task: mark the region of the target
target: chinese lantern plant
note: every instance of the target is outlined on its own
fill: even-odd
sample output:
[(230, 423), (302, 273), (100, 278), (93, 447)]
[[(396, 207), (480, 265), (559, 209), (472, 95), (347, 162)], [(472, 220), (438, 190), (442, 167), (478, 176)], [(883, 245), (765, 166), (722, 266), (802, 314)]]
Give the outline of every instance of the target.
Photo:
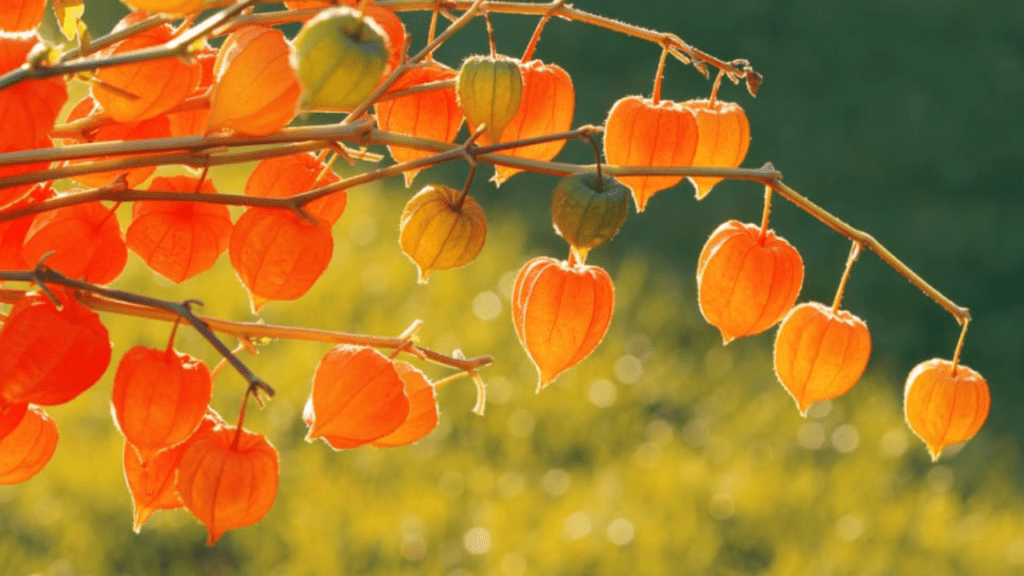
[(987, 382), (979, 373), (968, 367), (947, 360), (936, 358), (917, 365), (908, 376), (905, 387), (904, 398), (905, 417), (912, 431), (925, 443), (933, 461), (937, 461), (945, 447), (969, 440), (979, 431), (987, 418), (991, 402)]
[(308, 109), (327, 111), (349, 111), (359, 104), (372, 92), (387, 69), (390, 56), (390, 42), (387, 32), (374, 20), (347, 6), (339, 6), (325, 10), (304, 25), (295, 39), (298, 61), (298, 73), (303, 89), (303, 106)]
[[(651, 167), (664, 166), (690, 166), (693, 162), (698, 142), (698, 126), (695, 114), (691, 109), (677, 102), (661, 99), (661, 86), (666, 54), (663, 52), (655, 78), (653, 93), (650, 99), (639, 96), (629, 96), (621, 98), (612, 106), (605, 124), (604, 148), (606, 161), (610, 164)], [(676, 185), (682, 180), (682, 176), (623, 176), (619, 179), (630, 189), (638, 212), (644, 211), (650, 198), (656, 193)]]
[[(128, 0), (134, 8), (178, 15), (175, 28), (165, 16), (128, 15), (113, 34), (93, 39), (79, 26), (79, 47), (53, 51), (36, 31), (42, 8), (38, 0), (21, 0), (0, 15), (0, 262), (1, 300), (14, 306), (0, 315), (0, 483), (23, 482), (44, 467), (56, 448), (57, 426), (40, 407), (70, 402), (96, 384), (110, 365), (111, 339), (96, 312), (187, 322), (248, 382), (238, 422), (230, 425), (209, 408), (212, 372), (186, 352), (131, 345), (113, 373), (113, 418), (126, 439), (123, 463), (137, 531), (156, 510), (185, 507), (207, 527), (211, 545), (229, 530), (259, 522), (276, 497), (280, 462), (270, 439), (242, 427), (249, 395), (271, 391), (217, 335), (238, 339), (244, 349), (276, 337), (336, 343), (316, 366), (303, 418), (309, 440), (321, 439), (334, 449), (408, 446), (438, 426), (437, 386), (467, 374), (475, 379), (482, 414), (484, 388), (477, 370), (492, 360), (443, 354), (421, 347), (407, 334), (395, 339), (197, 316), (189, 305), (105, 286), (115, 283), (132, 250), (150, 269), (176, 283), (205, 274), (225, 251), (257, 314), (270, 301), (298, 300), (319, 280), (334, 256), (334, 231), (354, 188), (402, 173), (408, 183), (425, 167), (465, 158), (472, 170), (462, 190), (436, 182), (411, 194), (399, 219), (399, 248), (417, 265), (421, 283), (434, 271), (466, 266), (482, 251), (488, 220), (469, 188), (479, 162), (495, 163), (497, 184), (522, 170), (557, 176), (550, 199), (552, 225), (570, 246), (568, 259), (537, 257), (523, 264), (512, 285), (512, 326), (538, 373), (538, 392), (593, 353), (609, 329), (616, 292), (609, 273), (585, 259), (617, 235), (628, 213), (628, 193), (641, 213), (653, 196), (689, 178), (701, 199), (723, 177), (752, 180), (782, 195), (855, 243), (870, 248), (965, 326), (952, 361), (927, 361), (912, 371), (905, 386), (906, 420), (936, 459), (945, 447), (971, 438), (983, 424), (991, 403), (984, 378), (958, 362), (970, 315), (935, 290), (867, 234), (854, 229), (789, 188), (773, 168), (742, 169), (751, 133), (743, 107), (717, 97), (723, 75), (755, 95), (761, 78), (744, 60), (724, 61), (688, 46), (675, 36), (630, 26), (559, 3), (388, 4), (406, 10), (435, 10), (424, 48), (413, 54), (401, 18), (388, 7), (353, 0), (285, 3), (289, 11), (252, 11), (247, 3), (225, 5), (182, 0)], [(768, 227), (770, 191), (760, 226), (730, 220), (714, 231), (701, 253), (696, 273), (699, 310), (727, 341), (780, 326), (775, 342), (775, 371), (800, 410), (848, 391), (864, 371), (872, 347), (865, 323), (838, 306), (850, 265), (831, 308), (811, 302), (795, 306), (805, 274), (798, 251)], [(573, 131), (574, 80), (557, 64), (532, 57), (542, 29), (555, 16), (650, 40), (662, 49), (651, 96), (624, 96), (612, 104), (601, 129), (586, 124)], [(456, 69), (433, 60), (436, 50), (475, 18), (507, 11), (542, 16), (521, 60), (499, 55), (488, 19), (489, 55), (469, 57)], [(676, 103), (660, 95), (668, 55), (708, 73), (709, 65), (720, 71), (709, 98)], [(602, 132), (605, 159), (613, 168), (551, 162), (567, 141)], [(243, 189), (226, 184), (208, 167), (251, 162)], [(458, 374), (434, 382), (399, 355), (452, 367)], [(88, 80), (90, 95), (73, 107), (59, 126), (71, 81)], [(350, 112), (339, 121), (289, 127), (301, 110), (299, 125), (316, 121), (307, 111)], [(115, 209), (131, 202), (132, 220), (123, 236)], [(363, 173), (342, 178), (332, 170), (337, 157)], [(75, 27), (74, 11), (56, 6), (63, 32)], [(372, 147), (386, 146), (396, 164), (356, 164), (382, 160)], [(265, 23), (305, 21), (296, 35)], [(510, 201), (536, 208), (533, 197), (516, 192)], [(443, 32), (435, 37), (437, 15), (452, 17)], [(472, 135), (455, 145), (464, 119)], [(90, 189), (72, 189), (69, 178)]]
[(444, 270), (462, 267), (471, 262), (482, 250), (486, 237), (487, 224), (485, 212), (468, 193), (471, 176), (465, 190), (461, 191), (442, 185), (429, 185), (420, 190), (406, 205), (401, 216), (399, 240), (402, 251), (416, 264), (419, 270), (419, 283), (426, 283), (429, 275), (434, 270)]
[(871, 349), (870, 333), (864, 321), (845, 310), (840, 310), (840, 304), (851, 269), (860, 252), (860, 244), (854, 243), (831, 308), (816, 302), (804, 303), (792, 308), (782, 321), (775, 340), (774, 353), (774, 367), (779, 380), (795, 401), (801, 414), (805, 416), (809, 405), (814, 402), (836, 398), (844, 394), (854, 386), (866, 369)]
[(731, 220), (718, 227), (705, 244), (699, 257), (697, 269), (698, 300), (701, 313), (707, 321), (718, 328), (726, 345), (736, 338), (761, 333), (779, 322), (796, 301), (803, 283), (803, 263), (798, 251), (785, 240), (766, 228), (767, 221), (760, 227)]

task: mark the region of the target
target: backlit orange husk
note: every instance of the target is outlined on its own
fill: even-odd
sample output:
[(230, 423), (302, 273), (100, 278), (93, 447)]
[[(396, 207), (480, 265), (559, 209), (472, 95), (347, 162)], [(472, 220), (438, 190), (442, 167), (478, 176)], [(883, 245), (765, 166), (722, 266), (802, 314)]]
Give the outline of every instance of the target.
[(936, 358), (919, 364), (911, 371), (906, 382), (904, 398), (905, 417), (910, 427), (926, 444), (933, 461), (937, 460), (945, 447), (966, 441), (973, 437), (986, 422), (991, 402), (990, 393), (986, 380), (976, 371), (960, 363), (954, 373), (952, 361)]
[(811, 302), (795, 306), (784, 318), (777, 333), (774, 350), (774, 367), (779, 380), (795, 401), (800, 412), (804, 417), (811, 403), (836, 398), (844, 394), (854, 386), (866, 369), (871, 349), (870, 333), (864, 321), (844, 310), (833, 311), (821, 303)]
[(24, 482), (42, 470), (53, 456), (59, 437), (57, 425), (42, 408), (32, 405), (27, 410), (17, 426), (0, 441), (0, 485), (8, 485)]
[[(181, 282), (210, 269), (227, 248), (232, 228), (229, 210), (223, 205), (184, 201), (139, 201), (132, 205), (132, 220), (125, 233), (126, 245), (134, 252), (154, 271), (175, 282)], [(189, 193), (216, 193), (212, 181), (208, 179), (199, 184), (198, 179), (187, 176), (155, 177), (149, 190)]]
[(410, 410), (410, 403), (405, 391), (405, 385), (391, 360), (372, 348), (342, 344), (334, 347), (321, 360), (314, 375), (312, 389), (303, 417), (310, 429), (305, 439), (310, 442), (320, 437), (335, 450), (358, 447), (393, 433), (406, 421)]
[[(518, 110), (501, 133), (500, 143), (509, 142), (566, 131), (571, 128), (575, 101), (575, 92), (571, 78), (565, 70), (554, 64), (545, 64), (539, 60), (533, 60), (519, 65), (523, 78), (522, 94)], [(545, 143), (505, 150), (501, 154), (519, 158), (542, 161), (552, 160), (563, 148), (565, 140), (555, 140)], [(522, 169), (495, 164), (495, 174), (492, 180), (499, 186)], [(486, 132), (480, 136), (479, 142), (484, 145), (493, 143)]]
[(0, 330), (0, 397), (11, 403), (27, 402), (46, 406), (62, 404), (72, 400), (96, 383), (109, 365), (111, 350), (109, 335), (97, 314), (77, 301), (69, 291), (53, 285), (49, 291), (62, 303), (59, 309), (47, 295), (30, 291), (14, 304)]
[[(105, 121), (96, 128), (85, 132), (82, 138), (68, 138), (69, 143), (101, 142), (122, 140), (126, 141), (161, 138), (165, 138), (171, 136), (169, 116), (162, 115), (137, 122), (127, 122)], [(93, 172), (74, 175), (69, 177), (84, 186), (97, 187), (107, 185), (122, 175), (128, 187), (136, 187), (150, 177), (156, 171), (156, 166), (150, 165), (100, 172)], [(93, 98), (87, 96), (77, 103), (68, 116), (68, 122), (90, 117), (102, 116), (103, 111)], [(113, 155), (66, 161), (69, 166), (114, 158)], [(125, 158), (125, 156), (116, 156), (116, 158)]]
[[(378, 125), (382, 131), (451, 143), (457, 136), (464, 120), (454, 88), (425, 92), (379, 102), (374, 107)], [(437, 81), (447, 80), (457, 77), (455, 71), (439, 63), (432, 62), (407, 70), (396, 82), (388, 92)], [(433, 152), (398, 146), (388, 146), (389, 152), (396, 162), (402, 163), (430, 156)], [(404, 172), (406, 187), (410, 186), (422, 167)]]
[[(247, 179), (244, 192), (246, 196), (279, 198), (292, 196), (335, 183), (340, 180), (336, 173), (310, 152), (268, 158), (260, 161), (252, 171)], [(325, 223), (329, 226), (337, 222), (343, 213), (347, 203), (347, 192), (343, 189), (303, 205), (303, 209), (313, 217)]]
[(112, 411), (118, 427), (127, 440), (135, 447), (143, 460), (147, 460), (160, 451), (177, 445), (189, 438), (199, 426), (211, 398), (212, 382), (210, 370), (203, 362), (189, 355), (170, 349), (166, 350), (136, 346), (126, 352), (119, 363), (114, 379), (112, 394)]
[(769, 229), (762, 239), (759, 227), (731, 220), (716, 228), (702, 249), (697, 268), (698, 300), (701, 312), (707, 321), (718, 328), (726, 345), (735, 338), (761, 333), (779, 322), (796, 301), (803, 282), (803, 262), (798, 251), (785, 240)]
[(585, 265), (574, 265), (548, 257), (538, 257), (529, 261), (520, 269), (513, 287), (512, 307), (513, 321), (519, 339), (538, 370), (539, 376), (537, 392), (552, 383), (560, 374), (584, 360), (599, 344), (609, 327), (614, 306), (614, 287), (610, 276), (600, 267)]
[(3, 7), (0, 11), (0, 30), (13, 31), (26, 31), (33, 30), (39, 26), (43, 18), (47, 4), (45, 0), (5, 0)]
[[(617, 101), (610, 111), (605, 125), (604, 146), (605, 158), (609, 164), (625, 166), (656, 167), (684, 167), (692, 165), (698, 141), (698, 126), (694, 112), (679, 103), (663, 99), (659, 103), (637, 96), (628, 96)], [(619, 176), (619, 180), (631, 190), (638, 212), (642, 212), (650, 198), (656, 193), (676, 185), (682, 180), (682, 176)]]
[(404, 384), (410, 407), (405, 420), (395, 431), (370, 443), (374, 446), (381, 447), (396, 447), (410, 444), (424, 437), (437, 426), (439, 416), (435, 392), (432, 385), (423, 373), (407, 362), (398, 361), (393, 363), (396, 371)]
[(226, 425), (216, 427), (212, 432), (190, 442), (183, 454), (177, 468), (176, 487), (183, 504), (208, 530), (207, 544), (213, 546), (226, 531), (254, 524), (263, 518), (273, 505), (279, 484), (279, 459), (277, 451), (263, 435)]
[(47, 265), (69, 277), (101, 285), (109, 283), (119, 276), (127, 263), (127, 248), (118, 222), (110, 207), (97, 201), (63, 207), (37, 215), (27, 231), (22, 249), (22, 256), (26, 262), (38, 262), (46, 253), (54, 252), (46, 261)]
[[(729, 168), (738, 168), (743, 161), (749, 148), (750, 134), (749, 122), (742, 108), (737, 103), (717, 101), (712, 105), (708, 99), (684, 101), (683, 106), (694, 112), (697, 121), (699, 137), (692, 164), (698, 166)], [(718, 177), (689, 177), (690, 182), (695, 186), (697, 200), (702, 199), (709, 193), (713, 186), (723, 179)]]
[(249, 291), (253, 309), (258, 312), (266, 302), (273, 300), (294, 300), (305, 294), (322, 274), (329, 264), (333, 251), (333, 239), (328, 223), (312, 223), (290, 211), (265, 208), (249, 208), (233, 226), (229, 249), (230, 259), (235, 272)]
[[(97, 69), (91, 91), (93, 97), (111, 118), (119, 122), (135, 122), (158, 116), (180, 104), (199, 84), (202, 73), (200, 63), (172, 56), (153, 60)], [(138, 33), (101, 51), (102, 56), (112, 56), (163, 45), (172, 39), (174, 31), (169, 24), (162, 24)], [(142, 13), (136, 12), (125, 17), (114, 30), (139, 22), (147, 16)]]
[(210, 98), (210, 112), (207, 131), (211, 132), (227, 129), (246, 134), (258, 136), (276, 132), (288, 124), (297, 113), (301, 89), (294, 63), (294, 49), (282, 32), (274, 28), (250, 25), (241, 27), (230, 34), (222, 46), (214, 66), (214, 83)]

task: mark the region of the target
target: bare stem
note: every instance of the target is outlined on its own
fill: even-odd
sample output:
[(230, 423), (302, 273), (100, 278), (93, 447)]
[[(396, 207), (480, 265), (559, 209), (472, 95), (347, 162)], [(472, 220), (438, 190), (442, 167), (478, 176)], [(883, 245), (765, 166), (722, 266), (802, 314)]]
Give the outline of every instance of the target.
[(661, 97), (661, 90), (664, 72), (667, 56), (669, 52), (668, 46), (666, 45), (661, 54), (655, 76), (652, 93), (652, 100), (654, 105), (658, 105)]
[[(244, 342), (267, 338), (340, 344), (360, 345), (386, 349), (395, 349), (407, 345), (407, 340), (400, 338), (381, 337), (324, 330), (250, 322), (239, 322), (201, 315), (193, 314), (209, 331), (231, 336)], [(92, 293), (82, 293), (78, 298), (81, 303), (93, 310), (138, 318), (172, 322), (181, 317), (176, 310), (145, 304), (139, 304), (109, 297), (100, 292)], [(405, 351), (436, 364), (459, 370), (473, 370), (490, 364), (494, 361), (489, 355), (470, 358), (457, 358), (412, 344)], [(27, 290), (0, 289), (0, 302), (12, 304), (22, 297)], [(32, 272), (5, 272), (0, 272), (0, 279), (8, 281), (32, 281), (24, 279)], [(221, 355), (234, 365), (238, 361), (234, 354), (225, 355)]]
[(0, 280), (9, 281), (29, 282), (42, 286), (48, 283), (59, 285), (72, 289), (100, 295), (111, 300), (157, 310), (164, 312), (169, 320), (183, 319), (195, 328), (236, 370), (246, 381), (250, 387), (256, 387), (262, 390), (269, 396), (273, 396), (275, 392), (272, 387), (256, 375), (232, 354), (230, 350), (221, 342), (203, 319), (192, 312), (190, 302), (185, 303), (162, 300), (142, 295), (104, 287), (68, 278), (58, 272), (40, 264), (34, 270), (15, 272), (0, 272)]
[(759, 234), (759, 243), (763, 245), (768, 229), (770, 218), (771, 208), (772, 188), (768, 186), (765, 186), (763, 211), (761, 224)]
[(553, 14), (553, 10), (562, 6), (566, 0), (557, 0), (553, 3), (553, 8), (544, 14), (540, 20), (527, 46), (521, 59), (524, 63), (531, 60), (544, 28)]
[(951, 314), (961, 324), (968, 322), (971, 317), (969, 309), (957, 305), (923, 279), (872, 236), (851, 226), (822, 208), (782, 182), (781, 179), (769, 179), (763, 182), (798, 207), (821, 221), (840, 234), (866, 247), (876, 254), (879, 258)]
[(861, 249), (861, 244), (856, 241), (852, 242), (850, 252), (834, 298), (831, 310), (833, 315), (837, 314), (842, 301), (842, 297), (854, 263), (858, 259)]
[(962, 322), (962, 329), (953, 356), (952, 363), (951, 376), (956, 377), (962, 350), (970, 321), (969, 318)]

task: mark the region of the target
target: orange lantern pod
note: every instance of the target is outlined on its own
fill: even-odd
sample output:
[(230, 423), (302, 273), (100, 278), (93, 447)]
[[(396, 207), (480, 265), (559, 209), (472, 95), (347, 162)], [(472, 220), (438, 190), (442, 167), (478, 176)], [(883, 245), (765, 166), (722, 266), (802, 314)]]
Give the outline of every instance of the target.
[[(26, 234), (35, 216), (31, 215), (0, 223), (0, 270), (26, 270), (31, 268), (35, 265), (27, 263), (22, 256), (22, 248)], [(8, 206), (9, 209), (24, 207), (53, 197), (54, 193), (49, 184), (34, 186), (26, 196)]]
[(63, 303), (59, 310), (46, 295), (31, 291), (14, 303), (0, 331), (0, 397), (11, 403), (28, 402), (41, 405), (58, 405), (70, 401), (95, 384), (105, 371), (110, 361), (111, 347), (109, 336), (98, 315), (78, 302), (70, 292), (59, 287), (50, 287), (50, 291)]
[(568, 263), (548, 257), (537, 257), (527, 262), (518, 273), (513, 288), (513, 320), (520, 342), (539, 371), (538, 392), (556, 379), (561, 373), (582, 361), (593, 351), (603, 338), (609, 327), (614, 306), (614, 286), (607, 272), (595, 266)]
[[(637, 96), (630, 96), (619, 99), (613, 106), (605, 124), (604, 149), (606, 159), (609, 164), (647, 167), (683, 167), (692, 165), (698, 141), (698, 125), (693, 111), (679, 103), (668, 100), (655, 101)], [(651, 196), (660, 191), (674, 186), (682, 180), (683, 176), (619, 176), (619, 180), (631, 189), (638, 212), (642, 212)]]
[[(382, 131), (451, 143), (455, 140), (464, 120), (462, 112), (458, 105), (455, 88), (441, 89), (377, 102), (374, 107), (378, 125)], [(405, 72), (392, 86), (389, 93), (423, 84), (452, 79), (458, 75), (454, 70), (435, 62), (429, 62)], [(431, 156), (434, 152), (396, 146), (387, 146), (395, 162), (401, 163)], [(423, 169), (417, 168), (404, 172), (406, 187), (410, 186), (414, 178)]]
[(47, 266), (71, 278), (80, 279), (96, 284), (108, 284), (120, 275), (127, 262), (127, 248), (122, 236), (121, 230), (113, 210), (98, 201), (59, 208), (36, 215), (26, 233), (21, 255), (26, 262), (35, 263), (48, 253), (55, 252), (46, 261)]
[[(229, 209), (223, 205), (186, 201), (139, 201), (132, 205), (132, 220), (125, 233), (126, 246), (134, 252), (154, 271), (177, 283), (210, 269), (228, 246), (232, 228)], [(212, 181), (208, 179), (201, 181), (190, 176), (156, 177), (147, 189), (154, 191), (216, 194)]]
[(0, 441), (17, 427), (26, 413), (28, 408), (28, 404), (23, 402), (21, 403), (9, 403), (0, 396)]
[(335, 450), (358, 447), (393, 433), (406, 421), (410, 411), (410, 401), (405, 392), (405, 385), (391, 360), (372, 348), (342, 344), (334, 347), (321, 359), (313, 378), (312, 390), (303, 415), (304, 420), (309, 427), (306, 442), (321, 438)]
[[(66, 84), (62, 76), (52, 78), (27, 80), (0, 90), (0, 147), (9, 147), (13, 150), (18, 150), (49, 146), (47, 137), (68, 97)], [(12, 32), (0, 31), (0, 75), (13, 71), (24, 64), (32, 48), (44, 41), (34, 29), (27, 32)], [(0, 13), (0, 20), (15, 14), (10, 11), (18, 7), (9, 7), (6, 2)]]
[(120, 431), (137, 450), (142, 460), (148, 460), (160, 451), (183, 442), (196, 431), (211, 399), (212, 381), (210, 370), (203, 362), (189, 355), (170, 349), (165, 350), (135, 346), (126, 352), (119, 363), (114, 379), (112, 398), (113, 415)]
[(126, 481), (133, 503), (133, 532), (138, 533), (150, 516), (157, 511), (175, 509), (183, 506), (175, 485), (175, 475), (178, 464), (187, 445), (183, 444), (161, 452), (144, 462), (132, 444), (125, 439), (123, 451), (123, 469)]
[[(70, 143), (76, 143), (141, 140), (170, 137), (169, 116), (163, 115), (137, 122), (122, 123), (103, 118), (103, 111), (93, 98), (86, 96), (74, 106), (68, 117), (68, 123), (90, 117), (98, 117), (102, 120), (97, 126), (84, 132), (80, 137), (66, 139)], [(136, 187), (150, 177), (156, 171), (156, 166), (139, 166), (117, 170), (77, 174), (69, 177), (84, 186), (97, 187), (109, 184), (123, 174), (127, 187)], [(69, 160), (65, 165), (72, 166), (85, 163), (114, 158), (113, 156), (102, 156), (79, 160)]]
[(3, 8), (0, 12), (0, 31), (30, 31), (38, 27), (42, 21), (46, 6), (46, 0), (5, 0)]
[[(524, 80), (519, 108), (501, 133), (500, 142), (510, 142), (569, 130), (572, 124), (575, 96), (574, 87), (571, 78), (565, 70), (554, 64), (545, 64), (538, 59), (523, 63), (518, 63)], [(503, 155), (532, 160), (548, 161), (554, 158), (563, 148), (565, 140), (559, 140), (501, 151)], [(495, 164), (496, 173), (492, 179), (499, 186), (522, 169)], [(480, 142), (485, 145), (493, 143), (486, 132), (480, 136)]]
[(377, 23), (384, 31), (388, 41), (389, 56), (385, 72), (381, 78), (382, 80), (399, 66), (405, 56), (408, 44), (408, 37), (404, 26), (400, 18), (390, 9), (371, 4), (363, 7), (364, 15)]
[(277, 451), (264, 436), (233, 426), (221, 425), (189, 442), (177, 467), (176, 488), (185, 507), (208, 529), (207, 545), (213, 546), (226, 531), (254, 524), (263, 518), (273, 505), (279, 484), (279, 459)]
[(269, 300), (294, 300), (305, 294), (322, 274), (329, 264), (333, 251), (333, 238), (327, 223), (315, 224), (290, 211), (271, 209), (249, 208), (233, 227), (229, 250), (232, 267), (249, 292), (254, 311), (259, 311)]
[[(64, 77), (53, 77), (46, 79), (27, 80), (0, 90), (0, 154), (40, 148), (48, 148), (52, 145), (48, 136), (68, 96)], [(43, 41), (36, 32), (7, 32), (0, 30), (0, 76), (16, 69), (24, 63), (31, 49)], [(33, 173), (45, 170), (51, 165), (48, 161), (29, 164), (5, 166), (0, 167), (0, 178)], [(22, 198), (34, 184), (29, 183), (0, 189), (0, 208)], [(10, 13), (5, 4), (0, 11), (2, 17), (14, 14), (15, 6)]]
[(811, 302), (793, 307), (782, 321), (776, 337), (774, 351), (774, 365), (777, 377), (795, 401), (802, 416), (805, 416), (810, 403), (836, 398), (850, 390), (861, 377), (867, 365), (871, 349), (870, 333), (864, 321), (844, 310), (833, 310), (821, 303)]
[[(166, 116), (168, 121), (170, 136), (178, 136), (201, 135), (205, 133), (210, 114), (209, 101), (207, 100), (203, 106), (175, 112), (169, 112)], [(201, 98), (211, 89), (214, 77), (214, 65), (219, 52), (215, 49), (207, 46), (191, 56), (199, 63), (200, 71), (200, 79), (198, 85), (187, 98)]]
[[(149, 61), (99, 68), (95, 73), (96, 82), (92, 83), (91, 94), (110, 117), (119, 122), (135, 122), (158, 116), (178, 105), (195, 90), (201, 79), (201, 68), (197, 62), (174, 57), (167, 57)], [(175, 31), (169, 24), (161, 24), (137, 33), (102, 50), (100, 55), (108, 57), (164, 45), (173, 38)], [(123, 18), (113, 30), (117, 31), (144, 20), (148, 15), (142, 12), (135, 12)]]
[(178, 494), (175, 482), (175, 477), (178, 465), (185, 450), (192, 442), (212, 433), (216, 426), (225, 425), (223, 421), (212, 409), (208, 409), (196, 431), (184, 442), (172, 448), (159, 452), (150, 459), (143, 461), (138, 452), (126, 439), (123, 452), (123, 466), (126, 483), (133, 500), (133, 529), (137, 534), (150, 516), (157, 511), (181, 508), (183, 504)]
[(215, 79), (210, 98), (210, 113), (207, 131), (212, 132), (228, 129), (245, 134), (257, 136), (273, 133), (287, 125), (295, 116), (301, 94), (301, 87), (293, 63), (294, 49), (282, 32), (274, 28), (251, 25), (235, 29), (221, 46), (214, 68)]
[(163, 13), (168, 14), (183, 15), (201, 11), (208, 0), (126, 0), (125, 3), (137, 10), (142, 10), (151, 13)]
[[(293, 196), (320, 187), (326, 186), (341, 181), (336, 173), (312, 154), (308, 153), (295, 154), (268, 158), (260, 161), (249, 175), (244, 192), (246, 196), (279, 198)], [(330, 226), (337, 222), (344, 211), (347, 201), (347, 191), (341, 190), (306, 204), (304, 208), (307, 213)]]
[[(741, 106), (735, 103), (717, 100), (713, 102), (707, 99), (684, 101), (683, 106), (691, 110), (696, 116), (699, 136), (695, 153), (691, 163), (695, 166), (738, 168), (743, 161), (749, 148), (750, 138), (749, 122)], [(697, 200), (703, 199), (710, 191), (713, 186), (723, 179), (719, 177), (689, 177), (690, 182), (695, 186)]]
[(459, 268), (472, 262), (481, 251), (486, 239), (486, 215), (475, 199), (459, 190), (443, 185), (428, 185), (409, 200), (404, 209), (400, 222), (399, 242), (402, 250), (419, 268), (419, 283), (425, 284), (431, 271)]
[(393, 363), (395, 369), (404, 384), (405, 392), (409, 402), (409, 412), (404, 422), (392, 433), (371, 442), (374, 447), (396, 447), (410, 444), (424, 437), (437, 426), (439, 416), (435, 392), (433, 386), (423, 373), (407, 362), (398, 361)]
[(961, 364), (954, 367), (953, 363), (947, 360), (936, 358), (918, 364), (910, 373), (906, 382), (904, 399), (905, 417), (910, 427), (925, 443), (933, 461), (937, 460), (946, 446), (967, 441), (979, 431), (987, 418), (991, 401), (987, 382), (978, 372)]
[(758, 226), (731, 220), (719, 226), (712, 234), (702, 249), (697, 268), (698, 297), (701, 313), (708, 322), (718, 328), (726, 345), (735, 338), (761, 333), (779, 322), (796, 301), (802, 286), (803, 276), (803, 262), (798, 251), (785, 240), (768, 230), (762, 235)]
[(0, 484), (9, 485), (24, 482), (42, 470), (52, 457), (55, 451), (59, 436), (58, 428), (55, 422), (39, 406), (29, 406), (19, 424), (0, 441)]

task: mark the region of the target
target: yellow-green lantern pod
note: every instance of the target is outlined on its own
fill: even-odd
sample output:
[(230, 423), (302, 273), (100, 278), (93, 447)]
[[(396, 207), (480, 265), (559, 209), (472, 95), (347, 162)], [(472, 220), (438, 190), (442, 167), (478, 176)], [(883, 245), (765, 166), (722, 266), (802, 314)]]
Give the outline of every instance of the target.
[(487, 225), (485, 212), (471, 196), (463, 196), (461, 191), (442, 185), (428, 185), (409, 200), (401, 216), (399, 241), (402, 250), (419, 268), (419, 283), (426, 283), (429, 273), (434, 270), (459, 268), (469, 263), (480, 253), (485, 241)]
[(389, 56), (387, 35), (373, 19), (363, 18), (350, 7), (340, 6), (322, 12), (303, 26), (294, 40), (298, 61), (298, 75), (303, 88), (303, 108), (325, 111), (347, 111), (353, 109), (371, 94), (385, 72)]
[(472, 131), (476, 131), (481, 124), (486, 125), (485, 133), (491, 142), (498, 142), (504, 129), (514, 117), (519, 107), (523, 89), (523, 79), (518, 60), (500, 56), (473, 56), (465, 60), (459, 72), (456, 88), (459, 104)]
[(620, 182), (611, 176), (603, 175), (601, 179), (594, 173), (581, 173), (567, 176), (556, 185), (552, 195), (552, 219), (555, 229), (571, 246), (579, 262), (584, 262), (590, 249), (604, 245), (616, 235), (626, 219), (628, 211), (628, 189)]

